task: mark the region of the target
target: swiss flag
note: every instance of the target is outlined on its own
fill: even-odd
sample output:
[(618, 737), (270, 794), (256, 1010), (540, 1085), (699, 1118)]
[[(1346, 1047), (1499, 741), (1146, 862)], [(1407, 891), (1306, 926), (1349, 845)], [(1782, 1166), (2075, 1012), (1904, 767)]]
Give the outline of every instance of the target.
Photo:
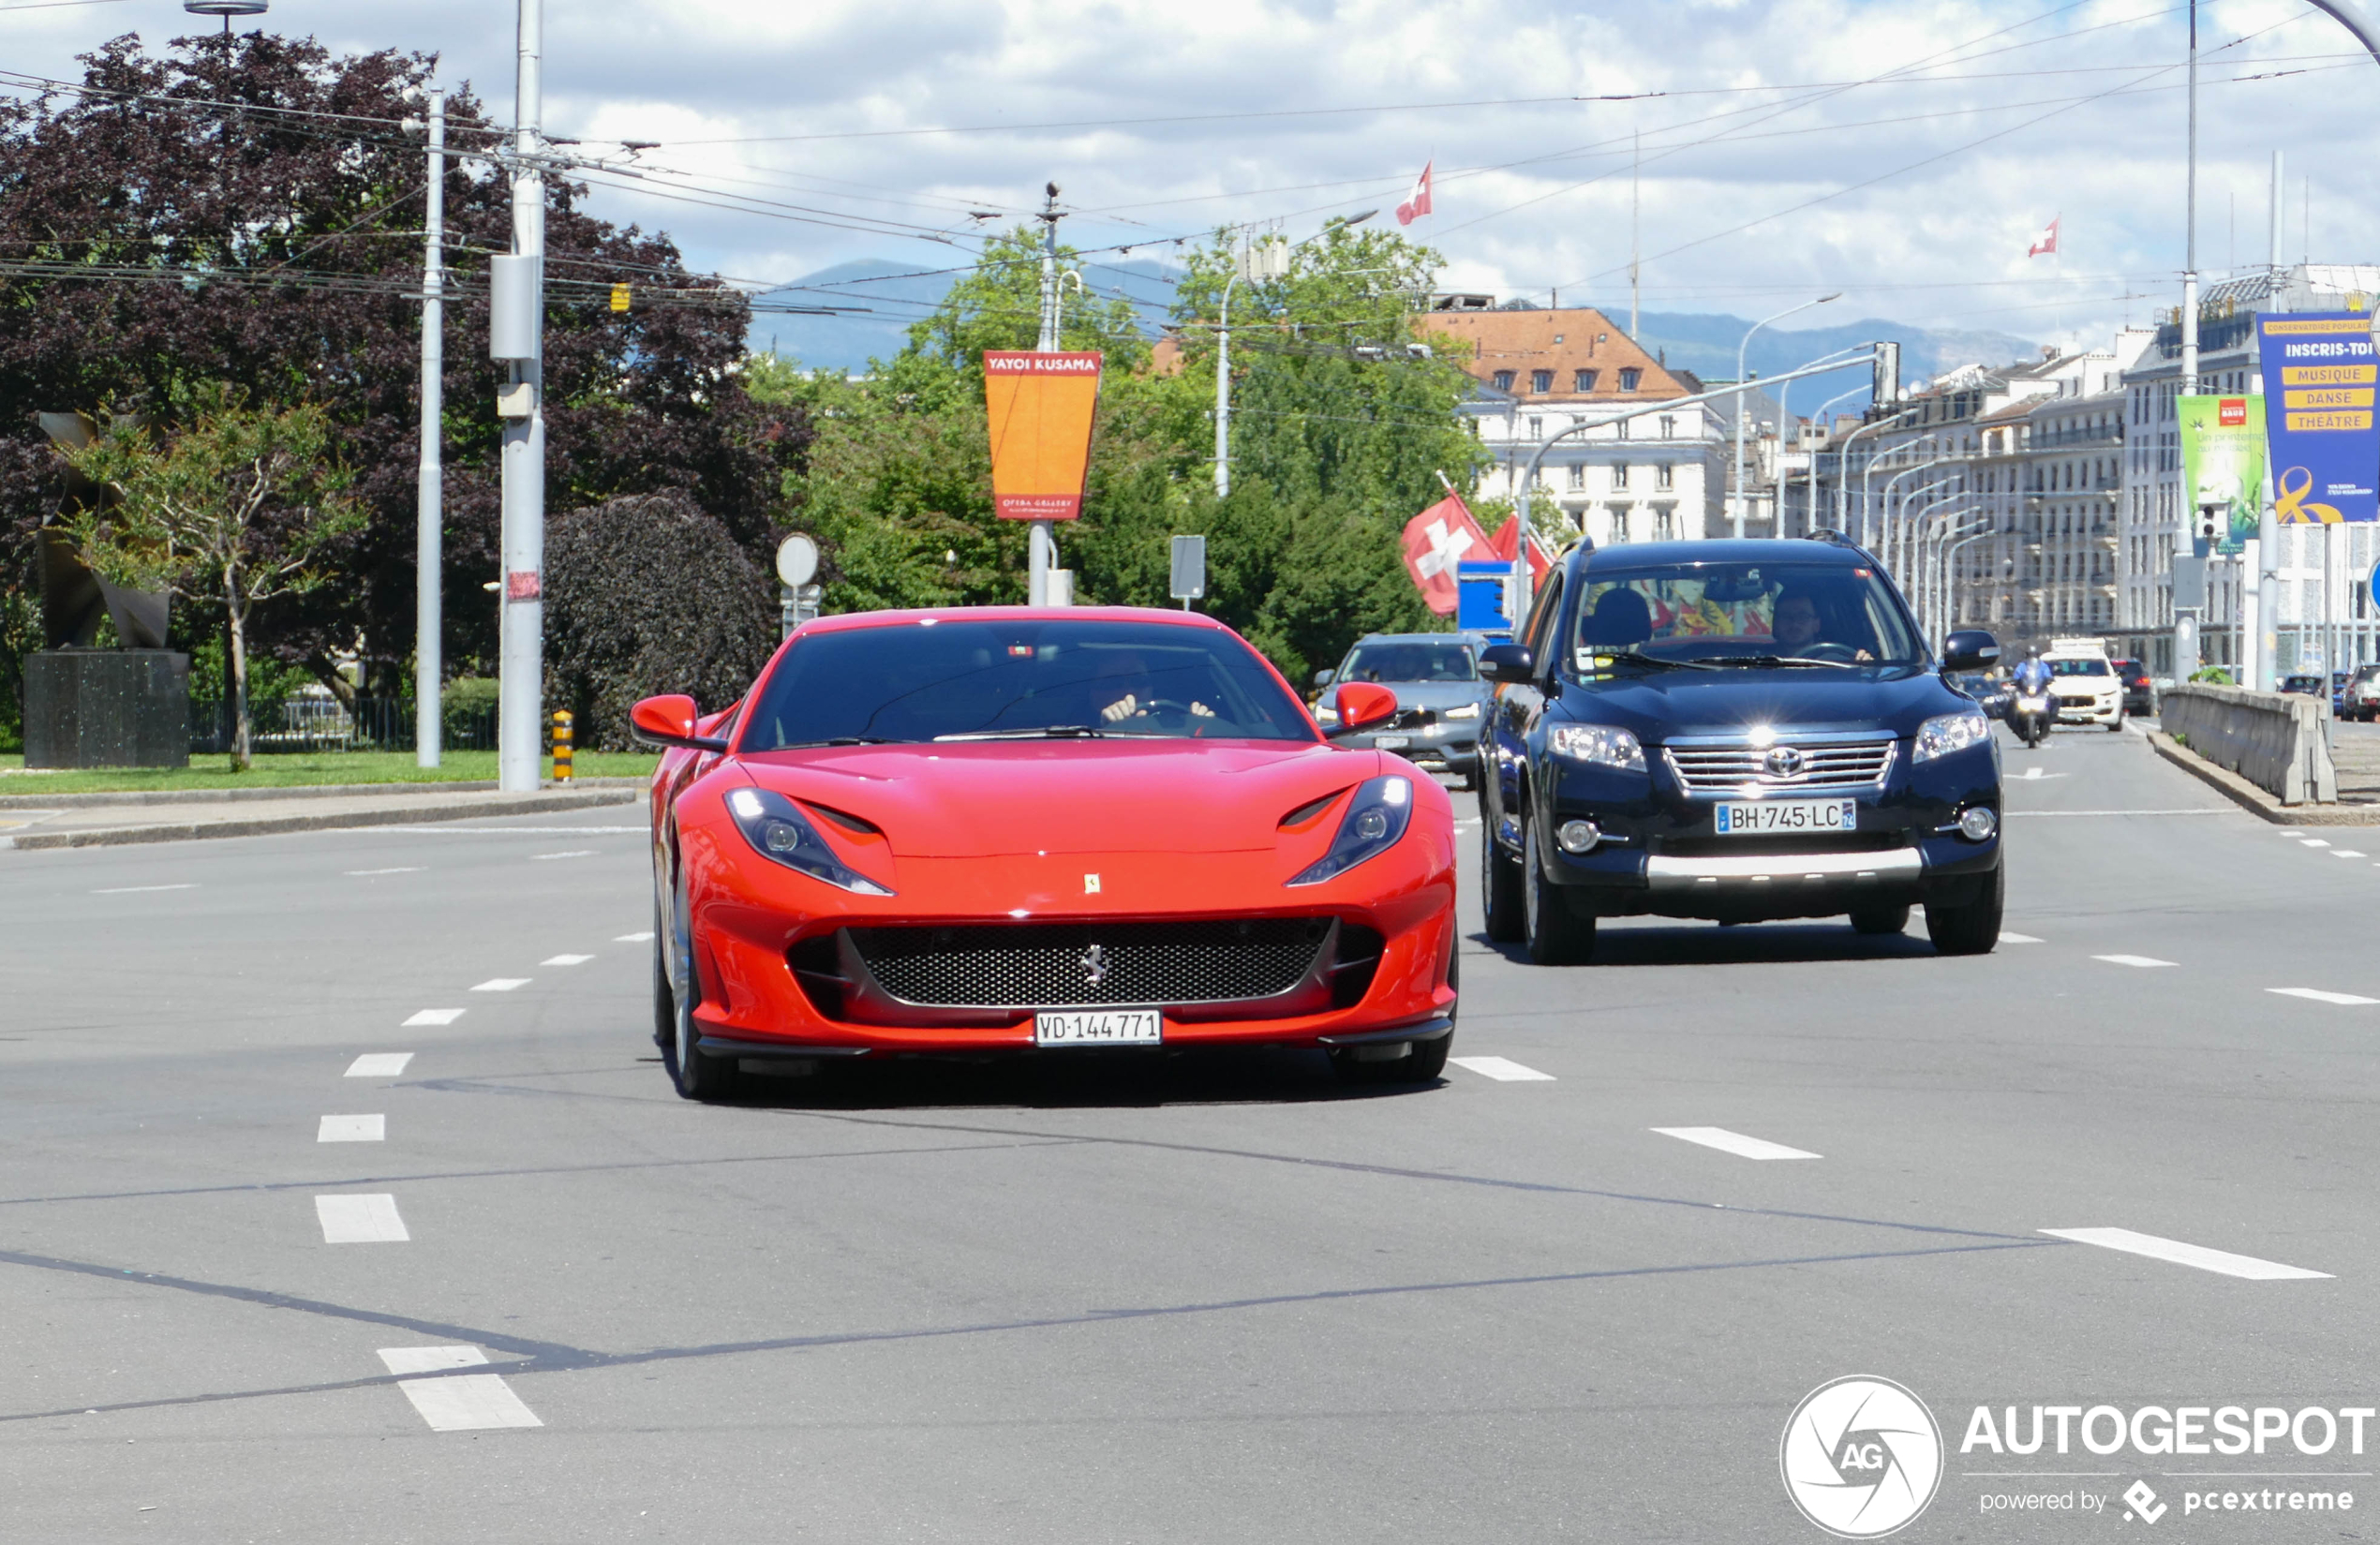
[(1484, 560), (1494, 553), (1493, 545), (1458, 496), (1451, 494), (1409, 521), (1403, 532), (1403, 553), (1409, 572), (1433, 613), (1448, 617), (1456, 613), (1459, 594), (1458, 564), (1465, 559)]
[(2029, 248), (2028, 258), (2056, 254), (2058, 250), (2060, 217), (2053, 217), (2052, 221), (2038, 234)]
[[(1490, 540), (1490, 546), (1495, 557), (1508, 560), (1515, 557), (1524, 527), (1518, 514), (1509, 517), (1507, 521)], [(1541, 581), (1553, 565), (1552, 557), (1532, 531), (1528, 534), (1527, 548), (1533, 582)]]
[(1427, 163), (1416, 182), (1407, 199), (1396, 207), (1395, 214), (1400, 225), (1408, 225), (1417, 217), (1429, 215), (1432, 211), (1431, 195), (1432, 163)]

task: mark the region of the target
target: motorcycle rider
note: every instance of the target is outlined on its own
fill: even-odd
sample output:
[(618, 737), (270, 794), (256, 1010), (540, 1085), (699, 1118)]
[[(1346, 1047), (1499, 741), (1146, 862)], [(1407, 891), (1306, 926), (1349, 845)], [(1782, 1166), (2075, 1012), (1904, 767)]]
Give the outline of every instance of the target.
[(2016, 691), (2028, 695), (2039, 695), (2048, 692), (2053, 674), (2048, 664), (2037, 648), (2016, 668), (2014, 682)]
[(2036, 714), (2025, 711), (2028, 699), (2048, 698), (2054, 672), (2036, 647), (2016, 668), (2014, 674), (2009, 722), (2030, 747), (2046, 736), (2058, 719), (2054, 701), (2045, 712)]

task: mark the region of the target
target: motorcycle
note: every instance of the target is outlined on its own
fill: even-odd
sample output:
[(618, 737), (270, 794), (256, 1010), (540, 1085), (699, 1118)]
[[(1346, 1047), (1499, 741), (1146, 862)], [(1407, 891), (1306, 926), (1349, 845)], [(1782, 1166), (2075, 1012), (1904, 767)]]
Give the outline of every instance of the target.
[(2030, 692), (2018, 690), (2013, 697), (2008, 713), (2008, 722), (2029, 749), (2036, 747), (2048, 737), (2058, 720), (2057, 699), (2049, 691)]

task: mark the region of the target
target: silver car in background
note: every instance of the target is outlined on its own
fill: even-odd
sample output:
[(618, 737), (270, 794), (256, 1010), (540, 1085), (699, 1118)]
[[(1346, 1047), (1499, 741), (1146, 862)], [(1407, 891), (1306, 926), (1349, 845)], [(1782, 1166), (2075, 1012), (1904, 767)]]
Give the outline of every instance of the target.
[[(1376, 731), (1344, 737), (1337, 743), (1394, 751), (1425, 769), (1449, 773), (1473, 787), (1478, 774), (1480, 731), (1493, 691), (1477, 674), (1478, 654), (1488, 641), (1480, 633), (1421, 633), (1369, 634), (1356, 642), (1338, 667), (1316, 672), (1314, 680), (1318, 690), (1346, 681), (1373, 682), (1394, 689), (1401, 710), (1396, 720)], [(1327, 730), (1335, 719), (1326, 693), (1314, 711)]]

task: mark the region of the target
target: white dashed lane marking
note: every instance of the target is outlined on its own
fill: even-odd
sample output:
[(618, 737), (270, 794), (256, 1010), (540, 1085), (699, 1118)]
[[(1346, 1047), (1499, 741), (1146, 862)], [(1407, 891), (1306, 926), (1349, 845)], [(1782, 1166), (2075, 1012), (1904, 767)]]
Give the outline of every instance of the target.
[(2036, 944), (2044, 942), (2041, 938), (2002, 930), (1998, 937), (2001, 943), (2019, 944)]
[(2042, 1234), (2245, 1279), (2262, 1281), (2282, 1280), (2329, 1279), (2329, 1274), (2120, 1228), (2091, 1227), (2072, 1229), (2041, 1229)]
[(1715, 1127), (1650, 1128), (1655, 1133), (1754, 1160), (1818, 1159), (1822, 1155)]
[(595, 957), (586, 954), (560, 954), (539, 962), (543, 966), (573, 966), (591, 960)]
[(2176, 962), (2149, 957), (2121, 954), (2096, 955), (2093, 958), (2104, 962), (2142, 969), (2174, 967)]
[(410, 1240), (393, 1196), (388, 1194), (333, 1194), (314, 1196), (316, 1207), (325, 1243), (375, 1242), (397, 1242)]
[(403, 866), (388, 868), (349, 871), (344, 872), (350, 877), (366, 877), (425, 871), (426, 866)]
[(138, 894), (180, 891), (199, 887), (195, 883), (114, 887), (93, 890), (92, 895), (109, 895)]
[(433, 1008), (418, 1011), (403, 1022), (405, 1027), (451, 1025), (467, 1011), (461, 1008)]
[(1451, 1057), (1449, 1061), (1474, 1073), (1497, 1081), (1555, 1081), (1553, 1076), (1498, 1056), (1479, 1056), (1475, 1057)]
[(567, 851), (531, 855), (531, 861), (552, 861), (594, 855), (595, 850), (573, 850)]
[(2345, 849), (2334, 849), (2330, 851), (2332, 856), (2349, 859), (2359, 859), (2364, 858), (2368, 855), (2360, 851)]
[(367, 1054), (360, 1055), (350, 1064), (344, 1076), (350, 1077), (394, 1077), (402, 1075), (414, 1054), (406, 1052)]
[(2301, 845), (2314, 849), (2329, 848), (2330, 844), (2328, 840), (2317, 839), (2300, 839)]
[(473, 986), (469, 990), (476, 992), (505, 992), (513, 990), (528, 984), (531, 979), (520, 978), (493, 978)]
[(617, 936), (614, 942), (634, 943), (650, 943), (654, 936), (652, 932), (647, 931)]
[[(543, 1425), (498, 1374), (491, 1374), (402, 1379), (397, 1386), (434, 1432), (535, 1427)], [(485, 1365), (485, 1355), (474, 1346), (381, 1348), (378, 1354), (391, 1374), (439, 1374), (446, 1370)]]
[(2266, 989), (2271, 993), (2330, 1004), (2345, 1006), (2370, 1005), (2380, 1002), (2373, 998), (2308, 988), (2275, 988)]
[(348, 1115), (324, 1115), (320, 1120), (318, 1142), (377, 1142), (385, 1140), (385, 1116), (381, 1114), (351, 1114)]

